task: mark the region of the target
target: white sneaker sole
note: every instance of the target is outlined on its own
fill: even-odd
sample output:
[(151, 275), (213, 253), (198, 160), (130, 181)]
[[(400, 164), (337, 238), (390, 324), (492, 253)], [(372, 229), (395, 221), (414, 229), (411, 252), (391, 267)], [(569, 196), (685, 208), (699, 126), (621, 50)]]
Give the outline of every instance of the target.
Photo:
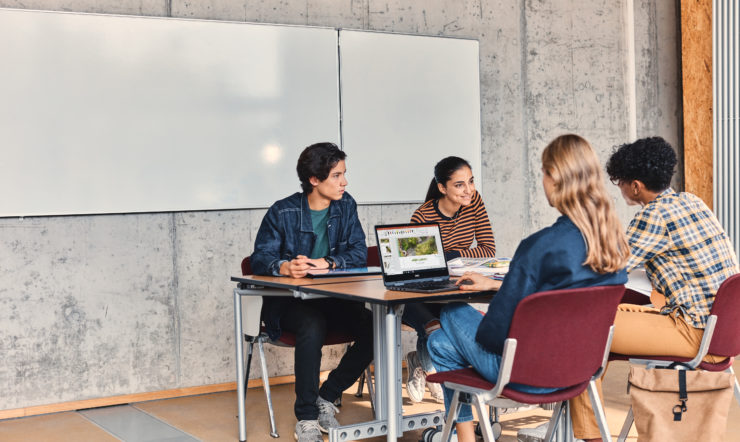
[[(294, 437), (295, 441), (298, 441), (298, 436), (296, 432), (294, 432)], [(322, 437), (322, 442), (323, 442), (323, 438)]]

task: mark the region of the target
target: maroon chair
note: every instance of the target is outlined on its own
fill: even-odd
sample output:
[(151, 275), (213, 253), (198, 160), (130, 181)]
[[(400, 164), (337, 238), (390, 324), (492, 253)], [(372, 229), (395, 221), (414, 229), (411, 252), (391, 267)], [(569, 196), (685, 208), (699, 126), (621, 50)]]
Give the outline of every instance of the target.
[[(665, 367), (676, 361), (685, 363), (691, 367), (714, 372), (726, 371), (734, 374), (732, 366), (735, 357), (740, 355), (740, 273), (726, 279), (717, 291), (697, 354), (694, 358), (666, 356), (653, 356), (649, 355), (633, 356), (614, 354), (610, 354), (610, 360), (628, 360), (632, 363), (646, 365), (650, 367)], [(631, 407), (619, 435), (618, 441), (625, 441), (634, 420)], [(718, 356), (724, 359), (716, 363), (702, 361), (707, 354)], [(736, 400), (740, 405), (740, 385), (735, 378), (734, 392)]]
[(369, 267), (373, 266), (377, 267), (381, 265), (380, 263), (380, 259), (378, 250), (378, 246), (369, 246), (367, 249), (367, 266)]
[[(245, 385), (248, 385), (253, 349), (254, 345), (257, 344), (261, 363), (263, 384), (267, 402), (271, 429), (270, 435), (275, 438), (279, 437), (277, 430), (271, 396), (269, 381), (265, 359), (264, 343), (286, 347), (295, 347), (296, 337), (294, 333), (283, 330), (280, 337), (276, 340), (270, 339), (266, 332), (265, 326), (260, 323), (258, 328), (253, 328), (260, 331), (257, 335), (251, 335), (246, 332), (244, 336), (247, 343), (247, 356), (245, 380)], [(325, 339), (324, 345), (351, 344), (354, 339), (352, 336), (342, 333), (329, 331)], [(367, 383), (369, 393), (371, 401), (371, 405), (374, 410), (374, 391), (370, 375), (370, 368), (368, 367), (363, 374), (359, 381), (359, 385), (357, 397), (362, 396), (362, 388), (363, 382)], [(245, 257), (241, 263), (242, 274), (246, 276), (253, 274), (251, 268), (250, 257)], [(341, 406), (341, 396), (336, 405)], [(261, 302), (254, 305), (261, 307)], [(250, 327), (245, 326), (245, 330)], [(247, 390), (245, 387), (245, 396)]]
[[(455, 392), (442, 433), (441, 441), (448, 441), (462, 401), (475, 406), (479, 416), (487, 416), (486, 405), (497, 407), (512, 407), (521, 404), (537, 404), (557, 402), (553, 413), (545, 440), (550, 442), (559, 423), (563, 422), (563, 429), (570, 426), (565, 420), (568, 415), (568, 401), (588, 389), (592, 401), (597, 404), (594, 410), (602, 437), (609, 441), (609, 431), (594, 381), (600, 377), (606, 365), (617, 307), (624, 293), (624, 286), (619, 285), (558, 290), (536, 293), (524, 298), (516, 308), (504, 347), (497, 381), (492, 383), (483, 378), (472, 367), (428, 375), (427, 382), (442, 383)], [(510, 388), (511, 383), (560, 389), (552, 393), (542, 394), (526, 393)], [(486, 418), (480, 420), (484, 440), (488, 442), (495, 440), (491, 424)]]

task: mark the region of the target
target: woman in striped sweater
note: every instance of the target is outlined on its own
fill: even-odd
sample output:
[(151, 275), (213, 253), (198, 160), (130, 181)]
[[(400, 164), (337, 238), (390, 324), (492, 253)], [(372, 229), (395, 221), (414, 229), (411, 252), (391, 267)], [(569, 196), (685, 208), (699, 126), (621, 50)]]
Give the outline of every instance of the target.
[[(460, 157), (446, 157), (435, 166), (435, 175), (430, 184), (425, 201), (413, 214), (411, 221), (417, 223), (437, 222), (440, 226), (445, 254), (448, 260), (458, 257), (494, 257), (496, 248), (492, 230), (485, 206), (480, 195), (475, 188), (472, 170), (468, 162)], [(475, 239), (477, 246), (471, 247)]]
[[(495, 257), (495, 241), (486, 210), (480, 194), (476, 191), (471, 167), (467, 161), (458, 157), (452, 156), (443, 159), (437, 163), (434, 169), (434, 177), (431, 182), (424, 203), (413, 214), (410, 222), (417, 223), (435, 222), (439, 223), (445, 255), (448, 260), (459, 257)], [(439, 328), (439, 314), (442, 304), (406, 304), (402, 320), (408, 325), (414, 328), (418, 335), (416, 351), (410, 352), (406, 355), (408, 376), (407, 381), (407, 391), (412, 402), (419, 402), (423, 399), (426, 383), (426, 373), (434, 371), (426, 345), (427, 337), (431, 332)], [(429, 384), (429, 389), (433, 398), (439, 401), (444, 400), (440, 384)]]

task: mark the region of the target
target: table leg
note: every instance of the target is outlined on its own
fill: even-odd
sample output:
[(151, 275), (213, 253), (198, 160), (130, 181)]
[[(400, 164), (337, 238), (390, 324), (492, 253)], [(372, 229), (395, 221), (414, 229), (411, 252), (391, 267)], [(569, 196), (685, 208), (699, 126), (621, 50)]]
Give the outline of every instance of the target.
[(399, 332), (400, 326), (396, 308), (394, 307), (388, 307), (385, 317), (385, 342), (387, 359), (386, 360), (386, 372), (387, 392), (386, 396), (387, 410), (387, 442), (395, 442), (400, 434), (401, 428), (402, 409), (400, 405), (400, 399), (398, 393), (401, 387), (400, 379), (399, 354)]
[(375, 419), (379, 421), (387, 419), (386, 396), (386, 392), (388, 388), (387, 376), (385, 368), (387, 355), (386, 351), (385, 338), (387, 334), (385, 324), (385, 306), (377, 304), (371, 304), (371, 308), (373, 316), (373, 330), (375, 377)]
[(246, 442), (245, 404), (245, 391), (246, 387), (244, 378), (245, 374), (244, 359), (244, 343), (242, 319), (242, 313), (241, 296), (235, 288), (234, 293), (234, 305), (235, 337), (237, 375), (237, 394), (238, 412), (239, 442)]

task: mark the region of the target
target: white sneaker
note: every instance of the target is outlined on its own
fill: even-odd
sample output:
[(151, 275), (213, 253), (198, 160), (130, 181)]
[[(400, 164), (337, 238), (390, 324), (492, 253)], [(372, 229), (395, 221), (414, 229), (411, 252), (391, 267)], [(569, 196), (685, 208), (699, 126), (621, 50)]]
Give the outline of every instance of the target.
[(424, 395), (426, 383), (426, 375), (422, 368), (416, 351), (412, 351), (406, 355), (407, 369), (407, 379), (406, 386), (409, 399), (414, 403), (418, 403), (422, 401)]
[(440, 403), (444, 403), (444, 397), (443, 388), (441, 384), (432, 382), (427, 382), (426, 387), (430, 390), (431, 396), (436, 402)]
[[(429, 442), (441, 442), (442, 438), (442, 430), (434, 430), (434, 432), (430, 435), (432, 436), (426, 435), (424, 434), (426, 433), (422, 433), (422, 440), (425, 440)], [(458, 441), (456, 433), (452, 433), (450, 436), (450, 442), (456, 442)]]
[[(549, 426), (549, 422), (533, 428), (524, 428), (519, 430), (517, 434), (517, 441), (526, 442), (543, 442), (545, 438)], [(575, 439), (575, 442), (585, 442), (581, 439)]]
[(318, 420), (301, 420), (297, 422), (295, 429), (294, 436), (297, 442), (323, 442), (323, 437), (320, 430)]
[(332, 403), (319, 396), (317, 399), (316, 404), (319, 410), (318, 425), (321, 431), (328, 434), (329, 429), (341, 426), (340, 425), (335, 417), (335, 413), (339, 413), (339, 409)]

